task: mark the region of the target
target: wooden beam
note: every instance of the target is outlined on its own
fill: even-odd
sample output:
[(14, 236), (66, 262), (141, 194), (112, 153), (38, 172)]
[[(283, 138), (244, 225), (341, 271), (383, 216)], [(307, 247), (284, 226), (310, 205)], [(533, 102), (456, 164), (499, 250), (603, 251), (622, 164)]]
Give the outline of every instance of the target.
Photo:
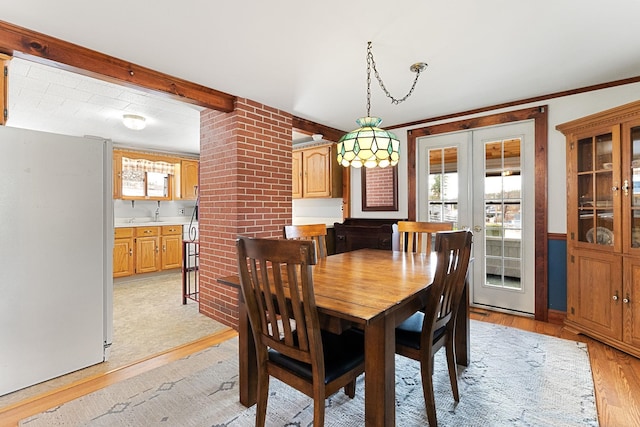
[(49, 36), (26, 29), (0, 20), (0, 53), (44, 64), (118, 84), (162, 95), (188, 103), (224, 112), (230, 112), (234, 110), (236, 97), (216, 90), (168, 75)]
[(324, 139), (329, 141), (336, 142), (347, 132), (316, 123), (309, 120), (293, 116), (292, 119), (292, 127), (310, 135), (313, 134), (322, 134)]

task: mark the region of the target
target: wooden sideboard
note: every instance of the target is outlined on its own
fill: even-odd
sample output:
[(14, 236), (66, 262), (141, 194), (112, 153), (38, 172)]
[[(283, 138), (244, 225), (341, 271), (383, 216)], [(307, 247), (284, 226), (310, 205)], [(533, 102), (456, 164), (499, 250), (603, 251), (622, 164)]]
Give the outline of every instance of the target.
[(346, 218), (343, 223), (334, 223), (335, 239), (335, 253), (342, 253), (364, 248), (392, 250), (392, 236), (393, 232), (392, 225), (403, 219), (376, 219), (354, 218)]

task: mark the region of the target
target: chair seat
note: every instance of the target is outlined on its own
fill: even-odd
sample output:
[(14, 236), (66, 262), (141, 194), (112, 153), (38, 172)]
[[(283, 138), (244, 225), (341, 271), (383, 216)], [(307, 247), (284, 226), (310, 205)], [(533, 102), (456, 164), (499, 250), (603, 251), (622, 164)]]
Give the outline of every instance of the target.
[[(418, 311), (407, 319), (396, 328), (396, 343), (406, 347), (413, 348), (417, 350), (421, 348), (420, 344), (422, 329), (424, 318), (424, 312)], [(434, 342), (438, 341), (445, 333), (445, 327), (443, 326), (434, 332), (433, 341)]]
[[(364, 361), (364, 335), (355, 331), (348, 330), (338, 335), (322, 330), (322, 335), (325, 369), (325, 385), (353, 369)], [(312, 379), (312, 369), (310, 364), (304, 363), (286, 356), (272, 349), (269, 349), (269, 358), (271, 362), (279, 365), (290, 371), (311, 381)]]

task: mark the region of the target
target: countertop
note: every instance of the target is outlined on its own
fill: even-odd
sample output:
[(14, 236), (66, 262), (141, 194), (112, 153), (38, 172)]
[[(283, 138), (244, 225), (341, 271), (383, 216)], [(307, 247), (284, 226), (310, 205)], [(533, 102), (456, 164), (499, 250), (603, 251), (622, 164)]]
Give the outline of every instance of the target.
[[(134, 218), (114, 218), (114, 227), (117, 228), (131, 227), (150, 226), (179, 225), (189, 225), (191, 222), (191, 217), (181, 216), (179, 217), (160, 217), (158, 221), (153, 221), (153, 218), (148, 217)], [(198, 222), (194, 221), (194, 225), (198, 226)]]
[[(180, 217), (160, 217), (158, 221), (153, 221), (153, 218), (147, 217), (133, 218), (114, 218), (114, 228), (146, 226), (181, 225), (189, 225), (191, 222), (191, 217), (182, 216)], [(343, 223), (343, 218), (312, 217), (296, 217), (292, 219), (292, 224), (296, 225), (319, 224), (324, 224), (329, 228), (333, 228), (335, 222)], [(198, 225), (198, 221), (194, 221), (194, 225)]]

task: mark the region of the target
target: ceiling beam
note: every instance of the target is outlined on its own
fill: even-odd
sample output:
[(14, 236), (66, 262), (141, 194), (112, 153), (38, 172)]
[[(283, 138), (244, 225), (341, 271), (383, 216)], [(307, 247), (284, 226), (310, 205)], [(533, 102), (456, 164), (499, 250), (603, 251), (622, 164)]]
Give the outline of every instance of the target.
[(234, 110), (236, 97), (222, 92), (162, 73), (49, 36), (26, 29), (0, 20), (0, 53), (43, 64), (137, 89), (169, 97), (184, 102), (224, 112), (230, 112)]
[(337, 129), (316, 123), (309, 120), (294, 116), (292, 118), (292, 128), (296, 129), (302, 132), (310, 135), (315, 134), (322, 134), (324, 139), (330, 141), (336, 142), (347, 132)]

